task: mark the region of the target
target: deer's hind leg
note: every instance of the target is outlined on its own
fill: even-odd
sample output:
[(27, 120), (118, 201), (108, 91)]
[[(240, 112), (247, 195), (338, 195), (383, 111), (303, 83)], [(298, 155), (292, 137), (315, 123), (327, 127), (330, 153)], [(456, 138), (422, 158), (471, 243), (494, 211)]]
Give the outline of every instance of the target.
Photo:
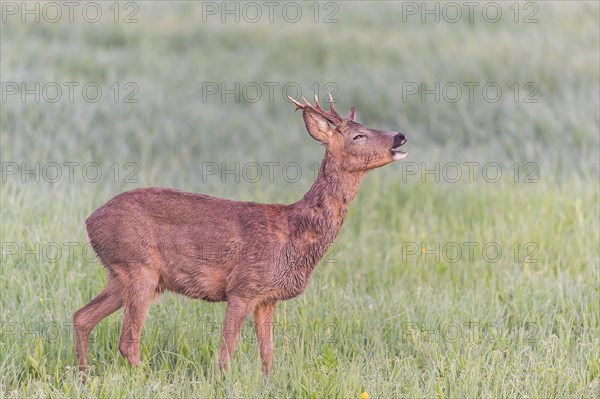
[(86, 378), (85, 374), (87, 370), (87, 356), (89, 344), (89, 337), (92, 330), (101, 320), (121, 308), (123, 301), (120, 282), (113, 277), (109, 276), (109, 280), (107, 285), (104, 290), (87, 304), (76, 312), (73, 317), (73, 323), (75, 339), (75, 346), (78, 359), (79, 368), (83, 375), (84, 382)]
[(125, 306), (122, 328), (119, 345), (119, 349), (122, 355), (127, 359), (131, 366), (139, 365), (140, 361), (140, 344), (142, 328), (148, 309), (153, 300), (159, 295), (158, 287), (159, 279), (159, 275), (157, 271), (143, 264), (130, 265), (127, 271), (127, 283), (123, 283), (124, 305)]

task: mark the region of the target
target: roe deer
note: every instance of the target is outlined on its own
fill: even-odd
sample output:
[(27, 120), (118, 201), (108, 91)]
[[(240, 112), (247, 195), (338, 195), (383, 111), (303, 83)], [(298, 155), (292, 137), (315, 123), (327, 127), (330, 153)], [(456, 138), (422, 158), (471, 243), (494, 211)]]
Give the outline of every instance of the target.
[(290, 205), (239, 202), (171, 189), (153, 188), (135, 189), (116, 196), (92, 213), (86, 222), (88, 241), (107, 270), (108, 282), (104, 290), (73, 316), (76, 350), (79, 367), (85, 380), (90, 332), (102, 319), (124, 306), (124, 313), (119, 350), (132, 366), (140, 363), (140, 340), (143, 322), (151, 302), (166, 290), (212, 302), (227, 301), (227, 306), (218, 358), (220, 368), (225, 372), (245, 320), (252, 311), (264, 374), (268, 374), (271, 368), (273, 345), (272, 320), (277, 303), (297, 296), (305, 290), (312, 272), (340, 231), (350, 203), (355, 196), (362, 178), (369, 171), (405, 157), (406, 153), (396, 149), (407, 141), (402, 133), (369, 129), (356, 122), (354, 106), (345, 119), (334, 110), (333, 99), (329, 95), (330, 111), (322, 110), (316, 97), (314, 106), (304, 99), (304, 105), (290, 98), (303, 113), (303, 118), (309, 134), (324, 145), (326, 150), (316, 181), (302, 199)]

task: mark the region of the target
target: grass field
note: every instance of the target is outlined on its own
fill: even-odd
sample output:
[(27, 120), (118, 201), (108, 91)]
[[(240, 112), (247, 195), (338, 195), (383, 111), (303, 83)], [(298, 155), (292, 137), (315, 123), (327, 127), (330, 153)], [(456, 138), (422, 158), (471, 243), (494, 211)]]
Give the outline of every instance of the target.
[[(448, 8), (439, 22), (412, 12), (421, 2), (338, 2), (302, 3), (300, 18), (279, 4), (270, 23), (265, 7), (260, 20), (239, 2), (240, 22), (219, 10), (220, 2), (144, 2), (102, 6), (102, 19), (91, 24), (77, 8), (71, 24), (65, 7), (60, 22), (50, 22), (55, 14), (39, 2), (41, 22), (28, 15), (23, 23), (19, 2), (3, 2), (1, 30), (1, 157), (0, 397), (361, 397), (471, 397), (600, 397), (600, 217), (599, 10), (596, 2), (501, 3), (502, 17), (496, 22), (478, 6), (469, 22), (466, 13), (454, 24)], [(164, 186), (234, 199), (274, 203), (294, 203), (309, 188), (324, 150), (306, 134), (302, 119), (284, 95), (313, 97), (315, 90), (321, 99), (331, 90), (341, 112), (356, 104), (359, 121), (370, 127), (403, 131), (408, 137), (408, 158), (367, 175), (340, 234), (303, 295), (280, 305), (276, 314), (273, 376), (264, 379), (250, 318), (244, 330), (228, 376), (221, 377), (216, 358), (225, 303), (211, 304), (166, 293), (150, 310), (142, 337), (142, 367), (131, 370), (117, 350), (122, 310), (104, 320), (94, 331), (90, 348), (90, 379), (86, 387), (79, 382), (73, 345), (71, 315), (104, 288), (104, 270), (85, 245), (84, 221), (93, 210), (118, 193), (135, 187)]]

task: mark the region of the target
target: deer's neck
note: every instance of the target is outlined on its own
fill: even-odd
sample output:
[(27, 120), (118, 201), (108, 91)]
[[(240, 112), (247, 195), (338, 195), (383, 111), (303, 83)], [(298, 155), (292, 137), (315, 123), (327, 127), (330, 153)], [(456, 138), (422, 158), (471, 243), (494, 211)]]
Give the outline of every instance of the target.
[(298, 252), (298, 256), (303, 257), (305, 261), (301, 263), (303, 267), (311, 271), (325, 254), (329, 246), (337, 236), (341, 228), (350, 203), (356, 194), (364, 173), (349, 173), (344, 171), (338, 163), (326, 155), (321, 165), (318, 177), (310, 189), (301, 200), (294, 204), (294, 215), (290, 238)]
[(324, 217), (333, 225), (337, 224), (341, 225), (347, 212), (350, 203), (356, 195), (361, 181), (364, 174), (360, 173), (350, 173), (343, 171), (340, 165), (335, 162), (327, 155), (321, 164), (318, 176), (315, 182), (299, 203), (305, 209), (305, 213), (312, 215), (320, 219)]

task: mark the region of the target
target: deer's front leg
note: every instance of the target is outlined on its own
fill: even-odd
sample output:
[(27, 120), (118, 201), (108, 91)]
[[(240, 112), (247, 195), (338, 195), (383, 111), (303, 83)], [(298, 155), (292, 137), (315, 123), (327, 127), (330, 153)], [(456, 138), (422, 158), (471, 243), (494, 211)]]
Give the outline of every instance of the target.
[(222, 337), (219, 354), (219, 366), (222, 371), (227, 371), (228, 363), (227, 365), (228, 360), (233, 358), (236, 343), (246, 318), (252, 309), (251, 308), (248, 302), (239, 298), (233, 297), (228, 300), (226, 314), (223, 326)]
[(264, 374), (268, 375), (270, 373), (272, 360), (273, 346), (273, 317), (277, 302), (270, 302), (259, 305), (254, 311), (254, 326), (258, 340), (259, 348)]

